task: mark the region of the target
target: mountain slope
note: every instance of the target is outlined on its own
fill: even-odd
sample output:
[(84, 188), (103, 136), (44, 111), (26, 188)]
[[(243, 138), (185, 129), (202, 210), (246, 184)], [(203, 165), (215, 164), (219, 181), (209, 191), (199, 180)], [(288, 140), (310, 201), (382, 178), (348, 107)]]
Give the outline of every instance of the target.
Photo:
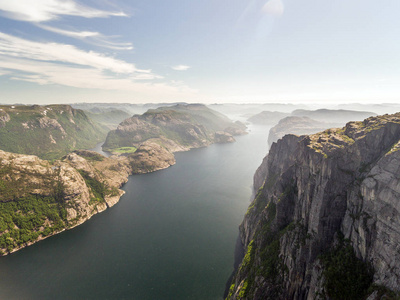
[(91, 148), (104, 139), (108, 130), (90, 119), (86, 115), (83, 111), (74, 109), (67, 105), (55, 105), (41, 106), (36, 105), (32, 106), (0, 106), (0, 149), (10, 152), (25, 154), (37, 155), (42, 158), (49, 159), (61, 158), (62, 156), (75, 149), (86, 149)]
[(256, 195), (240, 227), (241, 237), (246, 253), (233, 279), (227, 299), (365, 299), (369, 294), (373, 300), (384, 297), (393, 297), (400, 287), (400, 252), (398, 247), (400, 240), (400, 208), (398, 199), (400, 194), (400, 129), (400, 114), (370, 117), (362, 122), (351, 122), (341, 129), (334, 129), (303, 137), (288, 135), (273, 145), (255, 175), (254, 184)]
[(173, 155), (160, 146), (146, 142), (138, 148), (137, 152), (131, 155), (105, 157), (95, 152), (84, 150), (75, 151), (67, 155), (61, 160), (50, 162), (31, 155), (23, 155), (0, 151), (0, 255), (4, 255), (30, 245), (45, 238), (76, 226), (86, 221), (96, 214), (116, 204), (124, 192), (118, 188), (128, 180), (129, 175), (133, 173), (147, 173), (168, 167), (176, 162)]
[(128, 159), (123, 157), (111, 159), (90, 151), (81, 151), (67, 155), (63, 160), (52, 163), (31, 155), (23, 155), (5, 152), (0, 150), (0, 255), (7, 254), (62, 231), (78, 225), (89, 219), (93, 215), (115, 204), (124, 192), (118, 188), (126, 181), (131, 172)]
[(240, 123), (234, 123), (221, 114), (210, 109), (203, 105), (196, 104), (186, 105), (179, 105), (169, 107), (164, 107), (148, 111), (142, 115), (136, 115), (122, 122), (117, 129), (109, 133), (103, 148), (108, 151), (112, 151), (117, 148), (124, 147), (137, 147), (145, 141), (150, 140), (163, 146), (172, 152), (186, 150), (206, 146), (221, 139), (224, 140), (226, 135), (235, 135), (244, 133), (245, 126)]

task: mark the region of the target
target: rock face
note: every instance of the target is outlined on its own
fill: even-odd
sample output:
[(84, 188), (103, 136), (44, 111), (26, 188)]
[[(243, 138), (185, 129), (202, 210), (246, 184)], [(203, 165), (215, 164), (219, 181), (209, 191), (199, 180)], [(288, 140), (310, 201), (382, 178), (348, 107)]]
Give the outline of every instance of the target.
[(130, 163), (131, 168), (133, 173), (141, 174), (155, 171), (167, 168), (170, 166), (175, 164), (175, 160), (174, 155), (164, 148), (155, 142), (147, 141), (140, 145), (136, 152), (129, 157)]
[(400, 114), (370, 117), (362, 122), (351, 122), (341, 129), (333, 129), (309, 136), (288, 135), (273, 145), (255, 175), (254, 184), (256, 195), (240, 227), (240, 233), (246, 254), (233, 279), (227, 299), (367, 299), (380, 299), (391, 296), (400, 291), (400, 201)]

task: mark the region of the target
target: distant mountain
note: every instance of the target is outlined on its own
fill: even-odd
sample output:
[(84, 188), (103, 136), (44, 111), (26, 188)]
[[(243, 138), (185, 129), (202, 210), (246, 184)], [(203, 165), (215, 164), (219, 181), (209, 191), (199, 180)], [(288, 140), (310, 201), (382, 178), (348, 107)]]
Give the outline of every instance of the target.
[(371, 104), (349, 103), (347, 104), (341, 104), (337, 105), (338, 110), (339, 109), (351, 110), (366, 111), (370, 111), (380, 114), (378, 115), (388, 114), (392, 114), (398, 112), (400, 112), (400, 104), (398, 103), (387, 103)]
[(294, 116), (308, 117), (318, 121), (327, 122), (342, 123), (344, 124), (350, 121), (359, 121), (372, 116), (377, 116), (377, 114), (373, 112), (364, 111), (346, 110), (341, 110), (343, 109), (337, 110), (327, 109), (309, 110), (299, 109), (292, 112), (291, 115)]
[(98, 123), (103, 125), (110, 129), (111, 130), (116, 129), (119, 124), (124, 120), (132, 116), (131, 115), (131, 114), (121, 110), (109, 108), (105, 109), (94, 108), (94, 109), (85, 112), (90, 118)]
[(281, 111), (263, 111), (247, 119), (249, 122), (260, 125), (274, 125), (278, 123), (282, 119), (288, 116), (305, 117), (311, 118), (311, 119), (322, 122), (339, 124), (341, 126), (350, 121), (355, 121), (362, 120), (368, 117), (377, 115), (376, 113), (367, 111), (350, 110), (346, 110), (340, 109), (341, 110), (325, 109), (312, 110), (302, 109), (297, 109), (289, 113)]
[(248, 119), (248, 121), (254, 124), (263, 125), (273, 125), (277, 124), (280, 120), (290, 115), (289, 113), (285, 113), (276, 111), (264, 111), (260, 113), (253, 116)]
[(32, 106), (0, 106), (0, 149), (6, 151), (15, 153), (36, 155), (45, 159), (54, 159), (59, 158), (71, 151), (77, 149), (89, 149), (105, 139), (108, 129), (99, 125), (99, 124), (92, 120), (81, 110), (74, 109), (68, 105), (55, 105), (41, 106), (36, 105)]
[(111, 110), (121, 110), (127, 112), (131, 116), (135, 114), (142, 114), (149, 109), (155, 109), (161, 107), (165, 107), (174, 106), (178, 104), (186, 104), (184, 103), (145, 103), (141, 104), (125, 103), (117, 103), (112, 102), (108, 103), (77, 103), (71, 104), (72, 108), (81, 109), (85, 111), (89, 111), (95, 113), (103, 112)]
[(123, 121), (116, 130), (111, 131), (108, 135), (103, 148), (108, 151), (113, 151), (122, 147), (138, 147), (142, 142), (149, 141), (159, 144), (173, 152), (187, 150), (191, 148), (203, 147), (215, 142), (233, 141), (231, 135), (245, 134), (245, 126), (240, 123), (234, 123), (223, 115), (200, 104), (195, 104), (185, 105), (179, 104), (171, 107), (164, 107), (149, 110), (142, 115), (136, 115)]
[(279, 121), (279, 123), (270, 129), (268, 137), (268, 144), (270, 145), (280, 139), (287, 134), (303, 135), (307, 134), (311, 134), (326, 130), (326, 129), (336, 127), (340, 127), (342, 123), (328, 123), (314, 120), (310, 118), (306, 117), (289, 116)]
[(294, 110), (299, 109), (307, 109), (308, 107), (304, 105), (293, 104), (271, 103), (251, 103), (243, 104), (226, 103), (222, 104), (214, 104), (208, 105), (208, 107), (236, 120), (244, 121), (250, 117), (264, 111), (276, 111), (284, 113), (290, 113)]

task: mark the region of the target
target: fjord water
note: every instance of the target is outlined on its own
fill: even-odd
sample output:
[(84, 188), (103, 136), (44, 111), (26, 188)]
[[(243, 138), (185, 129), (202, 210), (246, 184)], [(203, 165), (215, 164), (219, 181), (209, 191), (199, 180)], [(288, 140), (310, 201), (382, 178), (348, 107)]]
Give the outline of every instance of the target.
[(252, 127), (249, 135), (237, 137), (237, 143), (213, 145), (209, 147), (176, 154), (177, 164), (165, 170), (143, 175), (133, 175), (123, 188), (126, 192), (117, 205), (94, 217), (86, 223), (0, 259), (0, 299), (202, 299), (222, 299), (226, 282), (233, 270), (235, 244), (238, 233), (238, 227), (247, 209), (252, 191), (252, 179), (255, 171), (267, 152), (268, 127)]

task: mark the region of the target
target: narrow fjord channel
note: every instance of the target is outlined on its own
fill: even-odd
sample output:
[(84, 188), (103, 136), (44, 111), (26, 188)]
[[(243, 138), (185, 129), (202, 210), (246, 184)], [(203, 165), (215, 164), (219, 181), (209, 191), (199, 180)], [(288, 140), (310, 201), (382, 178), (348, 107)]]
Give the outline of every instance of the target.
[(268, 127), (251, 127), (251, 134), (237, 138), (237, 143), (213, 145), (209, 147), (176, 154), (177, 164), (168, 169), (149, 174), (132, 176), (123, 188), (126, 192), (117, 205), (96, 216), (82, 225), (0, 259), (0, 299), (175, 299), (222, 299), (226, 282), (233, 269), (234, 251), (239, 225), (246, 211), (252, 191), (252, 179), (255, 171), (267, 152)]

